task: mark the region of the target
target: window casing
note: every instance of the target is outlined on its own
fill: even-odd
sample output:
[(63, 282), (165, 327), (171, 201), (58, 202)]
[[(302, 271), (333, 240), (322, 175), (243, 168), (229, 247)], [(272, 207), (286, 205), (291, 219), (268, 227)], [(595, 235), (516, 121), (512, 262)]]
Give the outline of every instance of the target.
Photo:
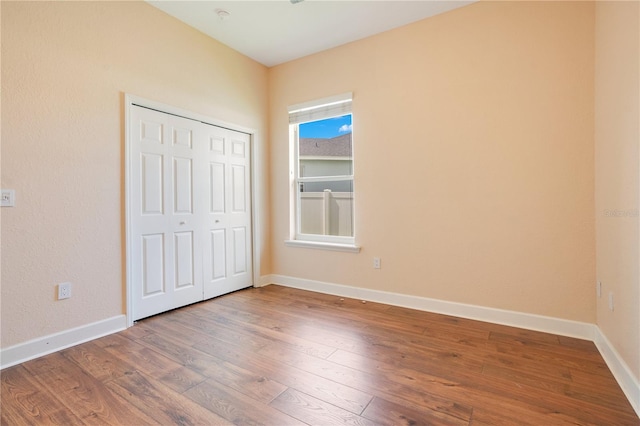
[[(289, 107), (289, 114), (291, 151), (291, 236), (293, 241), (287, 241), (288, 245), (302, 245), (316, 248), (343, 249), (355, 248), (355, 233), (354, 210), (355, 204), (352, 127), (351, 93)], [(334, 126), (330, 133), (318, 137), (317, 128)], [(318, 243), (309, 245), (300, 243)]]

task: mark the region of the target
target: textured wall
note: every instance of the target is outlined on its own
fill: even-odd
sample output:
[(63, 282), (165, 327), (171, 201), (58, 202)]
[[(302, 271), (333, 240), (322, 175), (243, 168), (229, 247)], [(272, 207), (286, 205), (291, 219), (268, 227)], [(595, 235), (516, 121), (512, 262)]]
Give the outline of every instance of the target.
[[(597, 324), (631, 369), (636, 378), (640, 381), (640, 252), (639, 248), (640, 228), (640, 66), (640, 7), (638, 2), (598, 2), (596, 8), (596, 73), (595, 88), (596, 206), (597, 278), (602, 284), (602, 297), (597, 300)], [(614, 298), (614, 311), (609, 310), (608, 299), (610, 291)]]
[[(17, 189), (17, 208), (2, 208), (2, 348), (50, 334), (125, 313), (124, 251), (124, 93), (129, 93), (257, 130), (264, 138), (257, 143), (264, 144), (267, 127), (267, 69), (143, 2), (2, 2), (2, 187)], [(258, 200), (259, 222), (268, 223), (268, 180), (260, 175), (262, 199)], [(73, 282), (73, 298), (56, 302), (55, 285), (64, 281)], [(268, 273), (269, 257), (263, 248), (267, 240), (264, 234), (260, 239), (264, 270)]]
[[(594, 78), (594, 3), (578, 2), (480, 2), (404, 27), (270, 69), (273, 273), (328, 282), (595, 323), (594, 278), (595, 274), (593, 102)], [(363, 247), (359, 255), (286, 247), (283, 243), (289, 236), (289, 198), (287, 106), (353, 90), (356, 208), (356, 241)], [(373, 270), (372, 257), (381, 256), (383, 269)]]

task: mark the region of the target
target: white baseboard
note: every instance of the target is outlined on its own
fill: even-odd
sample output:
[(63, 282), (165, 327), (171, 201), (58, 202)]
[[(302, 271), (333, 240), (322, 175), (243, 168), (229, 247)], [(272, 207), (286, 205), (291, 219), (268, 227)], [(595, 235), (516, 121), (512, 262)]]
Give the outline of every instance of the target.
[(255, 288), (263, 287), (272, 283), (272, 276), (270, 275), (264, 275), (266, 276), (261, 276), (258, 280), (254, 285)]
[(600, 353), (634, 409), (640, 418), (640, 381), (634, 375), (614, 347), (598, 327), (597, 329), (594, 341)]
[(44, 337), (31, 340), (11, 347), (0, 349), (0, 370), (44, 355), (45, 355), (82, 343), (126, 329), (126, 315), (120, 315), (111, 318), (78, 327), (49, 335)]
[(640, 416), (640, 384), (624, 361), (598, 327), (594, 324), (538, 315), (446, 301), (421, 297), (355, 287), (279, 275), (262, 276), (261, 281), (306, 290), (404, 307), (481, 321), (516, 327), (593, 341), (637, 414)]
[(383, 291), (367, 289), (278, 275), (269, 275), (269, 281), (274, 284), (278, 284), (289, 287), (353, 298), (453, 316), (505, 325), (589, 340), (593, 340), (596, 326), (592, 324), (538, 315), (446, 301)]

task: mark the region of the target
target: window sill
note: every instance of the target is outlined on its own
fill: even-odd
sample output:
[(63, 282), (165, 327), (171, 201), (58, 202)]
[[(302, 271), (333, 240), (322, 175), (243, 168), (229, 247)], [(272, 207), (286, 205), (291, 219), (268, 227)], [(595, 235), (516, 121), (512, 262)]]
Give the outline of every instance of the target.
[(294, 247), (315, 249), (335, 251), (355, 253), (360, 253), (360, 246), (353, 245), (347, 244), (342, 244), (322, 242), (309, 241), (295, 240), (286, 240), (285, 245), (289, 247)]

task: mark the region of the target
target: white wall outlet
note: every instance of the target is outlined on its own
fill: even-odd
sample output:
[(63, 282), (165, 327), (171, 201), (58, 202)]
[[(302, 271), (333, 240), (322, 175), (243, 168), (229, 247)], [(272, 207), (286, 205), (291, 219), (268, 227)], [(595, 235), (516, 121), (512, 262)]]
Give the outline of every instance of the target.
[(3, 207), (14, 207), (15, 205), (15, 190), (11, 189), (1, 189), (0, 192), (1, 195), (0, 200), (0, 206)]
[(373, 268), (376, 269), (380, 269), (381, 267), (381, 259), (378, 257), (374, 257), (373, 260)]
[(597, 281), (596, 288), (597, 293), (597, 297), (600, 298), (602, 294), (602, 285), (601, 281)]
[(71, 283), (67, 282), (63, 283), (58, 284), (58, 300), (66, 299), (71, 297)]
[(614, 311), (614, 302), (613, 293), (611, 292), (609, 292), (609, 309), (612, 311)]

